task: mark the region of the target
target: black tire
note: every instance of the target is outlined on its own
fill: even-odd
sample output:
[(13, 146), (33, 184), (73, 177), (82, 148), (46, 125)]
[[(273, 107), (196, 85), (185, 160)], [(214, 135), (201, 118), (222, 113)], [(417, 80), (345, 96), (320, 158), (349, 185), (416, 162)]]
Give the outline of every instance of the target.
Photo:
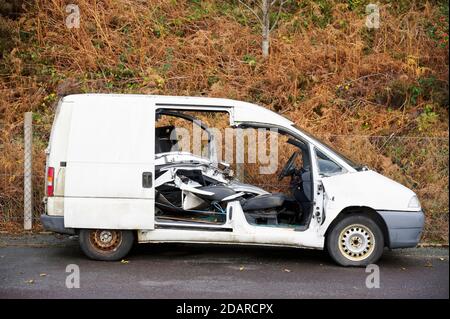
[(379, 225), (372, 219), (368, 216), (359, 214), (357, 215), (348, 215), (336, 223), (328, 234), (326, 241), (326, 248), (329, 254), (336, 263), (342, 266), (348, 266), (361, 267), (376, 263), (383, 254), (384, 246), (384, 238), (383, 233)]
[[(87, 257), (95, 260), (112, 261), (120, 260), (128, 254), (132, 247), (134, 242), (134, 235), (132, 231), (128, 230), (112, 230), (90, 229), (81, 229), (79, 235), (79, 240), (81, 249)], [(109, 236), (112, 237), (108, 243)]]

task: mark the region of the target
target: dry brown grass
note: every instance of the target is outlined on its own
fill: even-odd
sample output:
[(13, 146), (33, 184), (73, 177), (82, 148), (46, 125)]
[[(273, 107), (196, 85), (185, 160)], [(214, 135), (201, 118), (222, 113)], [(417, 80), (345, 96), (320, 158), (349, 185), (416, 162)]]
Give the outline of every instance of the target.
[[(35, 112), (35, 172), (42, 172), (44, 163), (43, 151), (51, 124), (56, 96), (79, 92), (119, 92), (176, 95), (196, 95), (233, 98), (261, 104), (290, 118), (300, 126), (332, 142), (342, 151), (414, 189), (419, 193), (427, 212), (428, 240), (448, 241), (448, 143), (444, 140), (394, 139), (381, 148), (387, 138), (374, 139), (366, 136), (448, 136), (448, 47), (440, 48), (428, 33), (428, 24), (442, 16), (439, 5), (429, 2), (381, 1), (382, 22), (380, 30), (368, 31), (364, 26), (365, 18), (360, 9), (350, 10), (346, 1), (335, 1), (329, 12), (320, 9), (321, 0), (290, 3), (287, 14), (273, 32), (270, 58), (265, 62), (260, 55), (260, 35), (250, 15), (246, 16), (230, 1), (227, 7), (223, 1), (171, 1), (119, 0), (77, 1), (81, 12), (81, 29), (68, 29), (63, 25), (67, 15), (63, 7), (71, 1), (55, 0), (37, 0), (16, 20), (1, 18), (0, 24), (12, 29), (12, 50), (7, 52), (0, 63), (0, 171), (8, 174), (22, 171), (22, 120), (24, 111)], [(6, 207), (18, 207), (12, 214), (20, 214), (21, 177), (2, 176), (0, 182), (2, 214), (6, 213)], [(421, 79), (433, 78), (432, 88), (423, 88), (421, 93), (414, 95), (414, 88), (421, 87)], [(363, 135), (350, 139), (332, 135)], [(330, 23), (321, 25), (317, 22), (329, 18)], [(42, 186), (37, 175), (35, 189)], [(37, 189), (36, 204), (41, 193)]]

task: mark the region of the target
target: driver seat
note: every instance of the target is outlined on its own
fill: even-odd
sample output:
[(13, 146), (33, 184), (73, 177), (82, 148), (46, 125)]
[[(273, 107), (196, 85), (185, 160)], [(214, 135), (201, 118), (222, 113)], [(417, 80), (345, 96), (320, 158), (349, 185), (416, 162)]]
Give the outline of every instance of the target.
[(247, 200), (243, 203), (242, 207), (244, 211), (256, 211), (271, 210), (283, 206), (286, 196), (281, 193), (275, 193), (271, 194), (265, 194), (254, 197)]
[(246, 217), (250, 222), (258, 224), (262, 222), (268, 225), (278, 225), (278, 215), (280, 210), (275, 209), (283, 206), (284, 202), (286, 198), (284, 194), (278, 193), (272, 194), (265, 194), (254, 197), (247, 200), (241, 204), (242, 208), (245, 213)]

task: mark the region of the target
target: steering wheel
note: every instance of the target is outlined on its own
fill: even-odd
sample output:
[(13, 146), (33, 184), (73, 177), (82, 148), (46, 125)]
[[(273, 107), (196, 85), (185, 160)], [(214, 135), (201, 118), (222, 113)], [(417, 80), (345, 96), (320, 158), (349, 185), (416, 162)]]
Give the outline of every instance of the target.
[(278, 176), (278, 180), (280, 181), (285, 177), (290, 175), (295, 165), (295, 161), (299, 154), (299, 152), (294, 152), (286, 163), (281, 172), (280, 172)]

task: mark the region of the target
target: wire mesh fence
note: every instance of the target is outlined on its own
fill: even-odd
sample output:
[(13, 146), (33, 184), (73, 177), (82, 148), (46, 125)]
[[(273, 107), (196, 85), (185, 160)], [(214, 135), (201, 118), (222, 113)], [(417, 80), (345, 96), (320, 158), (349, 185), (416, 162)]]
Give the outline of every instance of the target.
[[(22, 223), (24, 220), (24, 193), (23, 189), (24, 179), (24, 175), (10, 172), (0, 173), (0, 179), (2, 180), (0, 202), (0, 222), (6, 223), (7, 222), (18, 222)], [(32, 206), (32, 218), (33, 222), (39, 222), (40, 215), (44, 213), (44, 203), (43, 205), (45, 178), (44, 174), (33, 172), (32, 181), (32, 189), (30, 199)], [(16, 186), (23, 186), (21, 191), (15, 190)]]
[[(426, 223), (422, 241), (448, 243), (449, 189), (448, 191), (449, 173), (448, 163), (449, 155), (449, 141), (447, 137), (374, 136), (352, 135), (333, 135), (321, 136), (329, 144), (357, 162), (366, 164), (370, 168), (403, 184), (418, 194), (423, 208), (426, 214)], [(12, 144), (0, 146), (1, 155), (0, 168), (0, 228), (6, 223), (11, 222), (24, 223), (24, 217), (24, 147), (23, 128), (17, 128), (15, 137), (10, 139)], [(45, 149), (49, 135), (49, 126), (36, 124), (33, 127), (33, 156), (31, 185), (32, 219), (35, 224), (39, 224), (39, 217), (44, 211), (43, 199), (45, 191)], [(289, 180), (278, 181), (276, 175), (259, 175), (258, 164), (243, 164), (244, 182), (258, 186), (270, 192), (287, 192), (289, 187)], [(279, 145), (279, 170), (291, 154)], [(15, 148), (15, 152), (10, 151)]]
[[(25, 136), (25, 129), (24, 125), (17, 125), (9, 131), (7, 136), (1, 136), (0, 143), (0, 231), (8, 223), (24, 223), (25, 202), (30, 205), (31, 216), (31, 220), (34, 224), (39, 223), (39, 217), (44, 211), (43, 201), (45, 186), (45, 157), (44, 150), (48, 134), (42, 135), (42, 131), (49, 131), (49, 127), (33, 123), (30, 136), (31, 138), (26, 141)], [(25, 157), (25, 143), (31, 149)], [(26, 184), (27, 177), (31, 177), (30, 182)], [(31, 176), (25, 174), (29, 172)]]

